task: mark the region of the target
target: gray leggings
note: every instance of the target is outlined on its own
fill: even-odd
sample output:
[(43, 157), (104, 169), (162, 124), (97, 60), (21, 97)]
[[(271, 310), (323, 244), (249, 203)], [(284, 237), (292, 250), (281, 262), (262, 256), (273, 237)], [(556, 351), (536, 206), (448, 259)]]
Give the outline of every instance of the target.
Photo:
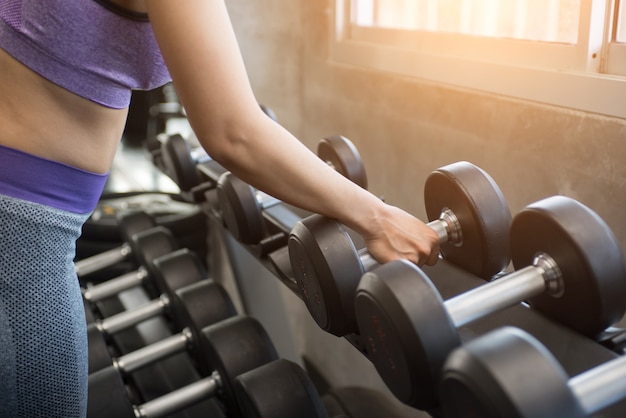
[(74, 269), (75, 242), (89, 214), (78, 214), (27, 201), (0, 195), (0, 417), (28, 417), (65, 418), (84, 417), (86, 413), (87, 389), (87, 343), (84, 310), (78, 281)]

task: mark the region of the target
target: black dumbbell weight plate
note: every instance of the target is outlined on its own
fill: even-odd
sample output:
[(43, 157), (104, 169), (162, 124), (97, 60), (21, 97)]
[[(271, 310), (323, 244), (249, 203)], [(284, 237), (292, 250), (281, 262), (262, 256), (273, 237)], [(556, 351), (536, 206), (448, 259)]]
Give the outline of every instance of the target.
[(198, 341), (201, 337), (200, 332), (204, 327), (218, 323), (223, 320), (234, 317), (237, 313), (232, 300), (222, 285), (210, 279), (206, 279), (177, 290), (171, 301), (173, 306), (172, 311), (176, 313), (173, 321), (178, 329), (189, 327), (194, 335), (194, 341)]
[(558, 418), (583, 418), (587, 416), (582, 410), (566, 384), (568, 377), (560, 367), (555, 367), (550, 353), (543, 347), (526, 338), (515, 329), (507, 327), (492, 332), (489, 338), (480, 338), (451, 353), (442, 373), (441, 396), (444, 412), (444, 416), (452, 418), (470, 417), (483, 418)]
[(265, 231), (261, 205), (256, 198), (255, 191), (252, 187), (229, 172), (220, 176), (217, 187), (218, 200), (220, 203), (220, 209), (224, 222), (229, 230), (238, 241), (248, 244), (256, 244), (264, 237)]
[(182, 288), (186, 286), (197, 282), (200, 280), (208, 278), (208, 273), (195, 253), (186, 248), (182, 248), (159, 257), (153, 260), (154, 267), (151, 270), (151, 278), (157, 294), (163, 293)]
[(426, 275), (416, 275), (417, 267), (406, 262), (400, 262), (383, 265), (365, 274), (361, 280), (356, 299), (358, 328), (368, 355), (385, 383), (398, 399), (406, 404), (422, 409), (436, 404), (437, 394), (436, 382), (440, 371), (439, 367), (443, 364), (448, 353), (461, 343), (456, 328), (449, 318), (440, 295)]
[(204, 328), (201, 332), (198, 351), (194, 357), (204, 360), (197, 365), (206, 375), (210, 374), (213, 370), (218, 372), (222, 384), (220, 398), (224, 403), (229, 411), (237, 411), (238, 407), (233, 385), (237, 376), (278, 359), (275, 349), (268, 335), (259, 322), (253, 318), (245, 316), (240, 316), (227, 319), (217, 324)]
[(348, 318), (343, 312), (353, 312), (355, 287), (364, 272), (362, 264), (358, 257), (358, 252), (344, 227), (335, 221), (316, 214), (310, 216), (296, 224), (289, 238), (288, 246), (291, 264), (301, 267), (294, 270), (301, 295), (313, 318), (320, 327), (338, 336), (342, 336), (349, 330), (354, 329), (354, 318)]
[(506, 268), (510, 261), (509, 231), (511, 223), (511, 214), (507, 204), (499, 188), (490, 176), (481, 169), (468, 162), (458, 162), (435, 170), (426, 180), (424, 191), (426, 211), (429, 221), (437, 220), (444, 209), (451, 209), (458, 219), (462, 232), (462, 241), (460, 245), (449, 243), (441, 245), (441, 252), (446, 260), (482, 278), (489, 279)]
[[(87, 402), (87, 416), (90, 418), (109, 418), (113, 417), (120, 418), (135, 418), (132, 401), (129, 397), (126, 387), (119, 373), (113, 367), (108, 367), (89, 375), (89, 386), (92, 390), (90, 392), (89, 402)], [(97, 393), (93, 393), (93, 388), (98, 388)]]
[(167, 137), (161, 146), (163, 150), (162, 156), (164, 164), (167, 169), (167, 174), (178, 186), (182, 191), (188, 191), (199, 184), (201, 180), (198, 172), (196, 168), (196, 164), (191, 157), (191, 150), (187, 141), (180, 134), (176, 134)]
[(537, 253), (546, 253), (555, 261), (564, 278), (564, 291), (562, 295), (552, 296), (546, 293), (533, 298), (529, 302), (533, 307), (564, 324), (588, 336), (595, 336), (618, 321), (624, 315), (626, 296), (626, 269), (622, 252), (612, 232), (599, 216), (577, 201), (561, 196), (555, 196), (530, 205), (517, 215), (511, 227), (512, 245), (511, 249), (513, 262), (517, 269), (531, 264)]
[(321, 159), (329, 164), (338, 172), (353, 182), (367, 190), (367, 178), (365, 169), (359, 153), (357, 149), (351, 141), (342, 136), (337, 135), (324, 138), (318, 143), (317, 154)]
[(306, 372), (297, 364), (284, 359), (280, 359), (238, 376), (234, 386), (243, 416), (247, 418), (293, 418), (297, 412), (297, 418), (319, 418), (328, 417), (323, 404), (315, 387)]

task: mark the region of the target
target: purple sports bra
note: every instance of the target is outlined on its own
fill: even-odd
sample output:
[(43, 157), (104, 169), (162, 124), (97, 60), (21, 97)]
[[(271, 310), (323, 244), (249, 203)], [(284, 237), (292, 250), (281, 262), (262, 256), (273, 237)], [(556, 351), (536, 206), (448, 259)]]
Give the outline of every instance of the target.
[(78, 95), (110, 108), (123, 108), (129, 105), (132, 89), (148, 90), (161, 86), (171, 80), (146, 15), (127, 11), (105, 0), (0, 0), (0, 48), (31, 69), (52, 82)]

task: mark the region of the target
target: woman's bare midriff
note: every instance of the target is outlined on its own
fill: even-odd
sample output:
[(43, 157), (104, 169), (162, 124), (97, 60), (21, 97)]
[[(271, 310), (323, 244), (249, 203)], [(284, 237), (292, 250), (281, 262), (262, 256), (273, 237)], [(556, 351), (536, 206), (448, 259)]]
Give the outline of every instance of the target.
[(96, 173), (104, 173), (109, 170), (123, 132), (128, 109), (113, 109), (102, 106), (72, 93), (50, 82), (27, 68), (0, 49), (0, 144)]

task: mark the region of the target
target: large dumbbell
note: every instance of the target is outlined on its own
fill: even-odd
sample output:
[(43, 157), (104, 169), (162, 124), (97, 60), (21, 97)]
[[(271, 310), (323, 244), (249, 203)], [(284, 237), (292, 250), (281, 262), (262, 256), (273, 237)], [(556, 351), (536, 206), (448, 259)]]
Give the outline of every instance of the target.
[[(429, 218), (433, 220), (428, 225), (437, 232), (443, 256), (449, 261), (481, 277), (488, 278), (503, 270), (510, 263), (508, 237), (511, 220), (510, 210), (499, 188), (489, 175), (475, 165), (465, 162), (459, 162), (438, 169), (429, 176), (425, 185), (425, 201)], [(353, 240), (344, 226), (334, 220), (316, 214), (299, 221), (291, 232), (288, 244), (291, 266), (307, 308), (319, 326), (330, 333), (340, 336), (358, 332), (354, 312), (354, 294), (362, 275), (378, 265), (365, 249), (357, 250)]]
[(243, 416), (247, 418), (291, 418), (295, 417), (302, 418), (327, 418), (328, 415), (320, 396), (308, 375), (298, 364), (284, 359), (280, 359), (249, 371), (238, 376), (235, 382), (235, 390), (238, 402)]
[(200, 328), (235, 314), (232, 302), (220, 284), (209, 279), (195, 253), (181, 250), (153, 260), (156, 285), (163, 293), (156, 299), (134, 309), (122, 312), (101, 320), (96, 320), (88, 326), (89, 349), (89, 371), (93, 372), (110, 364), (109, 351), (107, 341), (114, 335), (149, 319), (166, 314), (177, 329), (193, 325)]
[(89, 376), (89, 393), (97, 395), (89, 401), (87, 414), (90, 418), (109, 417), (141, 417), (150, 418), (166, 416), (200, 401), (217, 395), (225, 405), (230, 417), (242, 417), (234, 390), (235, 377), (278, 359), (277, 353), (267, 333), (257, 320), (244, 316), (236, 316), (199, 330), (193, 334), (192, 341), (188, 348), (198, 367), (203, 379), (163, 396), (135, 406), (129, 398), (123, 381), (117, 369), (112, 367), (101, 370)]
[(545, 315), (581, 333), (594, 336), (623, 317), (626, 304), (626, 267), (620, 247), (609, 227), (589, 208), (570, 198), (555, 196), (530, 205), (516, 215), (511, 226), (511, 247), (513, 263), (518, 270), (444, 301), (428, 277), (416, 265), (403, 261), (390, 262), (364, 275), (356, 292), (355, 307), (359, 329), (369, 356), (388, 387), (403, 402), (421, 409), (429, 409), (437, 404), (436, 382), (447, 355), (461, 343), (457, 329), (489, 314), (525, 301)]
[(89, 302), (94, 303), (116, 295), (123, 291), (145, 283), (154, 277), (159, 277), (159, 273), (154, 271), (154, 260), (162, 256), (172, 253), (178, 249), (178, 244), (170, 231), (164, 227), (158, 226), (133, 234), (128, 241), (128, 246), (132, 249), (132, 253), (139, 267), (135, 270), (117, 277), (95, 285), (86, 287), (82, 289), (83, 299)]
[[(218, 201), (223, 218), (227, 228), (237, 240), (245, 244), (259, 244), (268, 233), (264, 216), (266, 209), (281, 203), (281, 201), (255, 189), (232, 174), (228, 172), (221, 175), (217, 187)], [(363, 188), (367, 188), (367, 179), (362, 161), (357, 149), (350, 140), (342, 136), (331, 136), (321, 140), (318, 145), (318, 156), (340, 173)], [(278, 231), (278, 246), (286, 242), (286, 231)]]
[(505, 326), (484, 335), (453, 351), (446, 362), (442, 372), (440, 387), (442, 406), (445, 416), (451, 418), (472, 416), (478, 418), (551, 418), (556, 417), (579, 418), (589, 417), (626, 398), (626, 358), (620, 357), (590, 369), (570, 379), (556, 359), (535, 337), (520, 329)]
[(80, 277), (102, 270), (115, 264), (129, 259), (133, 255), (136, 248), (131, 241), (131, 237), (136, 233), (147, 230), (156, 226), (154, 219), (145, 212), (137, 211), (122, 214), (118, 219), (119, 229), (121, 235), (124, 242), (122, 245), (98, 254), (76, 261), (75, 266), (76, 273)]

